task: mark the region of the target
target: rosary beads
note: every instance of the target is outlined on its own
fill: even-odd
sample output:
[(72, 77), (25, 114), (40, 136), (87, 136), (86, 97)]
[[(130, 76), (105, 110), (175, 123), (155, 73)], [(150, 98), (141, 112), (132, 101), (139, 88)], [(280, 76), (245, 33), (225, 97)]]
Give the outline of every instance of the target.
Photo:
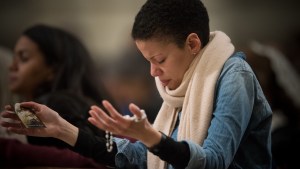
[(105, 136), (106, 140), (106, 147), (108, 152), (112, 152), (113, 148), (113, 137), (112, 132), (106, 131), (104, 132), (106, 132)]
[[(112, 152), (113, 148), (113, 137), (112, 133), (113, 132), (105, 131), (106, 135), (105, 133), (106, 143), (106, 147), (108, 152)], [(130, 119), (135, 122), (138, 123), (147, 118), (147, 116), (144, 110), (140, 110), (141, 112), (141, 116), (142, 114), (141, 118), (137, 118), (137, 116), (135, 115), (132, 117), (128, 116), (128, 115), (124, 117)]]

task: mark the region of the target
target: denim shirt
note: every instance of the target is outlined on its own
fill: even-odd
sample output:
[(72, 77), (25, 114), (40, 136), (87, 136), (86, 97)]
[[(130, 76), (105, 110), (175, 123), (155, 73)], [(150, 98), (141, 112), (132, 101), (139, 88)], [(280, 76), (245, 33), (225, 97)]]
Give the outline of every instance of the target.
[[(186, 168), (209, 169), (223, 169), (227, 168), (240, 169), (270, 169), (272, 160), (271, 151), (271, 133), (270, 129), (272, 116), (272, 111), (253, 72), (250, 67), (245, 61), (245, 55), (241, 52), (237, 52), (226, 61), (216, 84), (213, 113), (211, 124), (208, 130), (208, 135), (202, 146), (191, 141), (185, 140), (188, 143), (190, 151), (190, 160)], [(130, 143), (128, 140), (115, 138), (117, 144), (118, 150), (115, 161), (118, 168), (136, 168), (147, 169), (147, 148), (140, 142)], [(175, 128), (171, 136), (176, 140), (177, 136), (177, 128)], [(173, 168), (169, 164), (167, 168)]]

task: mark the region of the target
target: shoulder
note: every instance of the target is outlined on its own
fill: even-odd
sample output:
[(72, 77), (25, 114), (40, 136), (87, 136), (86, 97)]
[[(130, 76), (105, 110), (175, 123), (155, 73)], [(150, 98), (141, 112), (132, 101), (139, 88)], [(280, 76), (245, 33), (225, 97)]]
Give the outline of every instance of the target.
[(231, 88), (237, 87), (238, 88), (243, 84), (248, 86), (252, 86), (249, 84), (257, 85), (258, 83), (256, 76), (254, 72), (246, 60), (246, 55), (242, 52), (236, 52), (226, 61), (222, 69), (219, 77), (217, 83), (218, 86), (222, 85), (229, 84)]
[(236, 72), (247, 72), (251, 74), (254, 74), (253, 71), (250, 66), (247, 62), (245, 53), (241, 52), (235, 52), (225, 63), (222, 70), (221, 75), (221, 76), (225, 74), (230, 74)]

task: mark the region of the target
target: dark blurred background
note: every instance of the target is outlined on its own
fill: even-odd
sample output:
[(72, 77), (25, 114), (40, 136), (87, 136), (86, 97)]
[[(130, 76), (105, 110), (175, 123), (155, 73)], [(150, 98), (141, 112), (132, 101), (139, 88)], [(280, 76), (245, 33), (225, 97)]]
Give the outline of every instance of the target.
[[(48, 0), (1, 0), (0, 5), (0, 45), (13, 48), (15, 42), (22, 30), (31, 25), (37, 23), (45, 23), (59, 26), (78, 34), (90, 50), (94, 57), (101, 56), (101, 59), (108, 59), (119, 54), (130, 39), (130, 31), (135, 15), (145, 0)], [(290, 35), (299, 31), (300, 27), (300, 1), (296, 0), (232, 0), (203, 0), (209, 11), (211, 23), (211, 30), (222, 30), (229, 34), (233, 41), (238, 46), (245, 46), (251, 39), (264, 40), (285, 41)]]
[[(146, 0), (0, 0), (0, 47), (12, 51), (16, 40), (24, 29), (38, 23), (42, 23), (60, 27), (77, 35), (87, 47), (98, 65), (98, 72), (109, 90), (121, 107), (124, 114), (128, 113), (127, 104), (133, 101), (145, 109), (151, 122), (153, 121), (161, 103), (161, 99), (156, 90), (153, 78), (149, 74), (149, 65), (135, 48), (130, 37), (131, 28), (135, 15)], [(203, 0), (208, 10), (210, 17), (211, 30), (221, 30), (230, 36), (237, 50), (242, 50), (248, 55), (247, 59), (257, 75), (274, 112), (272, 128), (273, 140), (273, 153), (279, 168), (293, 168), (292, 163), (297, 163), (296, 156), (289, 156), (292, 150), (299, 153), (300, 105), (300, 93), (299, 89), (300, 83), (299, 75), (300, 67), (300, 0)], [(283, 59), (289, 64), (274, 64)]]

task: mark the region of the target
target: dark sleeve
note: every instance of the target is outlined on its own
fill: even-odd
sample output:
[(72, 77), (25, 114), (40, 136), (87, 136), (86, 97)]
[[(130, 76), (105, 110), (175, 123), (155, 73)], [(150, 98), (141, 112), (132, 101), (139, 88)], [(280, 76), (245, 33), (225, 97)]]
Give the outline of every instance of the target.
[[(56, 93), (51, 93), (40, 97), (35, 100), (36, 102), (47, 105), (50, 108), (56, 111), (59, 115), (70, 123), (82, 130), (92, 135), (96, 135), (100, 137), (104, 137), (104, 132), (97, 128), (87, 121), (89, 108), (90, 108), (89, 103), (79, 96), (65, 92), (54, 92)], [(28, 142), (32, 144), (39, 145), (55, 146), (61, 148), (71, 148), (69, 145), (60, 140), (53, 138), (45, 138), (28, 136)]]
[(56, 92), (44, 96), (39, 98), (37, 101), (38, 102), (46, 105), (50, 108), (56, 111), (59, 115), (72, 124), (76, 126), (85, 130), (91, 130), (91, 126), (89, 124), (87, 120), (88, 114), (89, 108), (90, 110), (90, 105), (85, 99), (80, 96), (73, 94), (65, 92)]
[(0, 168), (21, 167), (46, 166), (53, 167), (76, 168), (96, 168), (103, 169), (106, 167), (96, 163), (94, 160), (80, 155), (79, 154), (68, 149), (59, 149), (55, 147), (43, 146), (32, 145), (28, 144), (24, 144), (17, 140), (0, 138)]
[(93, 159), (99, 163), (104, 164), (110, 166), (115, 166), (115, 156), (117, 152), (117, 147), (115, 141), (113, 145), (113, 150), (112, 152), (108, 152), (106, 148), (106, 140), (105, 138), (92, 135), (80, 129), (79, 128), (79, 132), (77, 141), (73, 149), (75, 151), (87, 157), (89, 157)]
[(176, 169), (181, 169), (185, 168), (188, 164), (190, 157), (190, 152), (189, 147), (187, 143), (183, 141), (179, 142), (174, 140), (170, 137), (166, 136), (165, 134), (161, 132), (162, 134), (162, 138), (159, 144), (147, 149), (155, 155), (159, 157), (161, 160), (165, 161), (170, 164)]

